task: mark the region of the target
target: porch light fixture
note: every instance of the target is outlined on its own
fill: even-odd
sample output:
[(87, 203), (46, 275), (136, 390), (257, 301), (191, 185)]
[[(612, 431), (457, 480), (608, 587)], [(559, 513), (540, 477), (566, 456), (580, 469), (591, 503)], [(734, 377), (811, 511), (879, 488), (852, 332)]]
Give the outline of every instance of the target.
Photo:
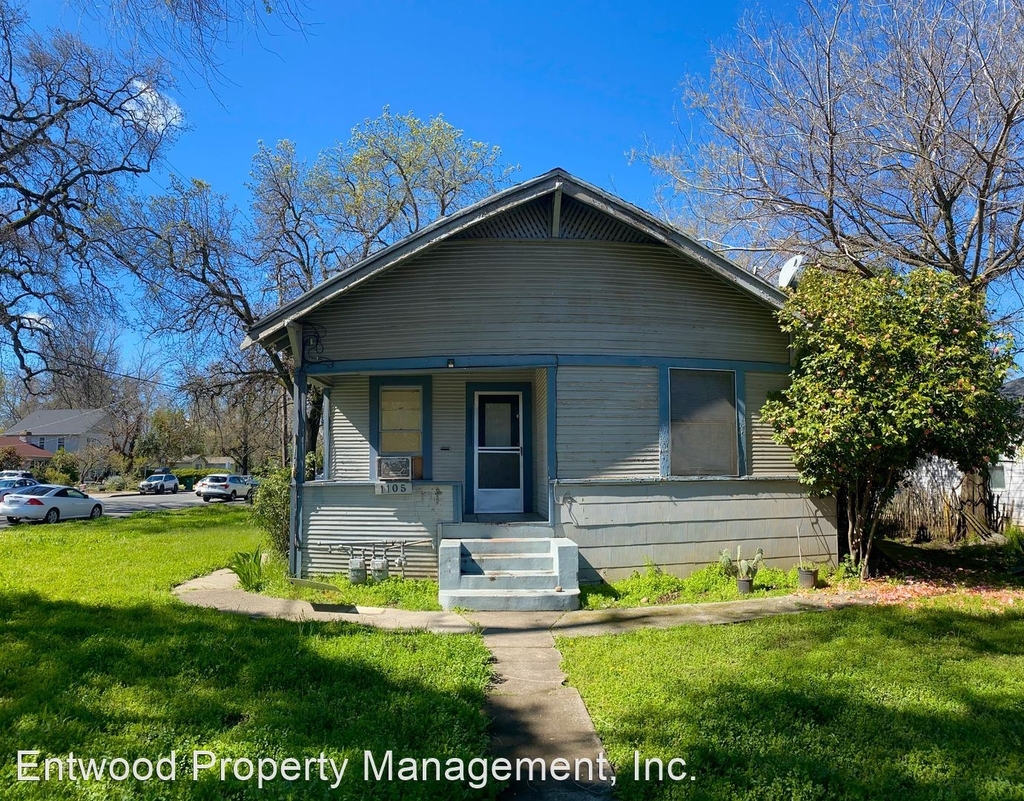
[(454, 358), (448, 358), (447, 361), (447, 367), (450, 368), (454, 368), (455, 366), (455, 362)]

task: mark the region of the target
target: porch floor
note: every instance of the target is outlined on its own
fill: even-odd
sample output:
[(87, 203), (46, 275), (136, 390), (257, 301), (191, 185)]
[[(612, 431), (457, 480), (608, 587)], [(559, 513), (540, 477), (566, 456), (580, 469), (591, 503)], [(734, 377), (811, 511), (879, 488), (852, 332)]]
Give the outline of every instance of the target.
[(465, 514), (463, 517), (463, 522), (472, 523), (495, 524), (508, 523), (547, 523), (547, 517), (538, 513), (495, 513), (491, 514)]

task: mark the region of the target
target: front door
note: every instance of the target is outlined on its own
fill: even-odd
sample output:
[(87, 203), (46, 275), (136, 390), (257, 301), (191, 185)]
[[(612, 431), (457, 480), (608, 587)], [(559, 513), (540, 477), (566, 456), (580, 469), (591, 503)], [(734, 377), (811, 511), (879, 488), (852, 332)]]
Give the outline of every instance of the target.
[(474, 509), (478, 513), (522, 513), (524, 508), (522, 393), (498, 393), (476, 392)]

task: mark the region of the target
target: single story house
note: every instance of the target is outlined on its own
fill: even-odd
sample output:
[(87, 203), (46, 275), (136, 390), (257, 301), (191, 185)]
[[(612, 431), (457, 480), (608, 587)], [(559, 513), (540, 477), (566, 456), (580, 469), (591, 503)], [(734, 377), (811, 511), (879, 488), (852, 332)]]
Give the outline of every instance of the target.
[(36, 411), (11, 426), (6, 433), (17, 436), (35, 445), (40, 449), (52, 452), (62, 449), (69, 453), (75, 453), (91, 444), (109, 441), (109, 414), (103, 409), (52, 409)]
[(580, 581), (615, 580), (651, 563), (680, 575), (716, 560), (722, 548), (764, 549), (768, 562), (788, 566), (798, 558), (797, 531), (805, 558), (833, 559), (837, 549), (835, 500), (810, 497), (798, 481), (788, 450), (776, 444), (758, 414), (769, 392), (785, 387), (790, 369), (790, 343), (774, 317), (785, 297), (779, 290), (708, 250), (661, 220), (557, 168), (452, 214), (353, 266), (264, 318), (251, 329), (245, 346), (258, 342), (290, 354), (295, 361), (295, 464), (303, 464), (307, 385), (324, 388), (324, 480), (304, 481), (301, 470), (294, 473), (290, 567), (294, 575), (345, 572), (352, 554), (397, 556), (408, 574), (439, 577), (442, 605), (484, 609), (575, 607)]
[(234, 472), (235, 460), (229, 456), (214, 456), (208, 457), (196, 454), (182, 456), (173, 466), (172, 471), (188, 469), (203, 470), (207, 469), (222, 470), (229, 473)]
[(21, 461), (22, 468), (32, 471), (43, 470), (54, 454), (49, 451), (44, 450), (20, 437), (16, 436), (0, 435), (0, 450), (10, 447), (14, 448)]

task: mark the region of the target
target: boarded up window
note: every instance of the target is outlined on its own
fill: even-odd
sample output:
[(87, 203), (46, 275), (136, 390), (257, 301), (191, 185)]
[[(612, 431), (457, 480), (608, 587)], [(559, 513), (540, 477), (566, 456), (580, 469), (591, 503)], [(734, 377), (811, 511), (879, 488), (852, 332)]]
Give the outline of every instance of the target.
[(422, 390), (418, 387), (382, 387), (380, 391), (380, 411), (379, 454), (383, 456), (413, 456), (412, 465), (413, 478), (422, 478)]
[(734, 377), (733, 372), (694, 370), (670, 370), (671, 407), (671, 474), (682, 476), (717, 475), (738, 475), (738, 437)]

